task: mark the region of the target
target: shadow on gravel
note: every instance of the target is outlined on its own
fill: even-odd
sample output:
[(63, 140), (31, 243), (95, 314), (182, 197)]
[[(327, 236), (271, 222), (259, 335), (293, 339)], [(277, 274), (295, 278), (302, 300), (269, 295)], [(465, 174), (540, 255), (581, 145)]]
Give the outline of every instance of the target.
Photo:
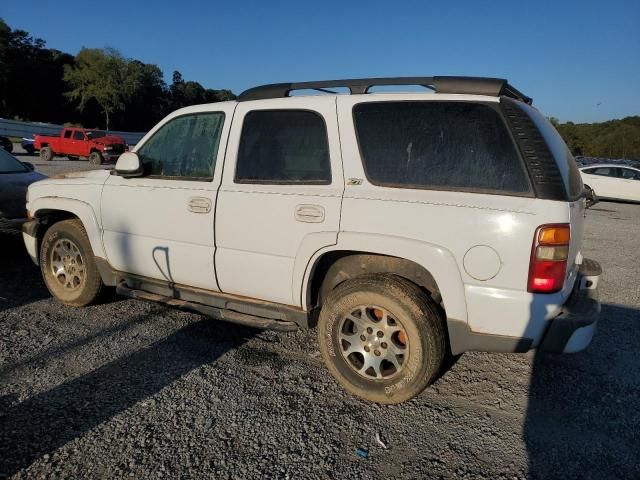
[(12, 233), (0, 232), (0, 311), (30, 303), (50, 296), (42, 280), (39, 268), (33, 264), (27, 253), (20, 233)]
[[(252, 329), (204, 319), (187, 326), (165, 338), (141, 350), (109, 363), (81, 377), (68, 381), (49, 391), (37, 395), (17, 405), (3, 409), (0, 413), (0, 477), (9, 476), (30, 465), (37, 459), (55, 450), (159, 391), (197, 368), (213, 362), (226, 352), (239, 346), (256, 333)], [(7, 405), (7, 399), (0, 399), (0, 405)]]
[(527, 412), (523, 434), (529, 457), (529, 479), (571, 478), (639, 478), (640, 426), (640, 358), (636, 352), (640, 343), (640, 310), (603, 303), (597, 332), (592, 343), (584, 352), (571, 355), (536, 353), (532, 370)]
[(130, 328), (135, 325), (140, 325), (147, 322), (151, 323), (155, 315), (161, 314), (167, 307), (160, 307), (147, 314), (134, 316), (123, 322), (119, 322), (115, 325), (102, 329), (95, 333), (78, 338), (72, 341), (59, 344), (48, 348), (40, 349), (36, 354), (14, 362), (0, 362), (0, 382), (4, 381), (24, 367), (34, 367), (44, 363), (53, 358), (59, 358), (72, 352), (78, 348), (96, 342), (100, 342), (114, 335), (125, 333)]

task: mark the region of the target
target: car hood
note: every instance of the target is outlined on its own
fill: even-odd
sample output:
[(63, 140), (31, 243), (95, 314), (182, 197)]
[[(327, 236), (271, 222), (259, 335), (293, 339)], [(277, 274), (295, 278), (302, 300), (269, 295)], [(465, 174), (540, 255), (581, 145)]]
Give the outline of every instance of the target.
[(111, 135), (106, 136), (91, 140), (92, 142), (103, 145), (112, 144), (125, 144), (124, 140), (120, 137)]
[(46, 176), (36, 172), (30, 171), (31, 172), (18, 173), (0, 174), (0, 217), (9, 218), (22, 218), (26, 217), (26, 193), (29, 185), (37, 181), (47, 178)]

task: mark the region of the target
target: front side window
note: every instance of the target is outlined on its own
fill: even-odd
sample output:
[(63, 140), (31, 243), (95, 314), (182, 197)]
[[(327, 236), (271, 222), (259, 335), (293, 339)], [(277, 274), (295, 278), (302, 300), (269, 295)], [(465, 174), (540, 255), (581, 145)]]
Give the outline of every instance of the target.
[(330, 161), (326, 127), (323, 119), (318, 113), (302, 110), (264, 110), (250, 112), (245, 116), (242, 130), (235, 175), (235, 183), (284, 184), (331, 184)]
[(85, 138), (83, 132), (79, 131), (74, 131), (73, 135), (73, 139), (76, 140), (84, 140)]
[(477, 191), (493, 193), (529, 194), (530, 185), (521, 159), (501, 117), (494, 109), (487, 105), (463, 102), (416, 101), (412, 102), (369, 102), (355, 105), (353, 114), (358, 140), (366, 174), (371, 182), (378, 185), (394, 187)]
[(144, 167), (145, 174), (150, 176), (171, 177), (191, 179), (211, 179), (214, 173), (215, 163), (224, 121), (224, 113), (217, 112), (213, 113), (201, 113), (186, 115), (174, 118), (160, 128), (137, 152)]

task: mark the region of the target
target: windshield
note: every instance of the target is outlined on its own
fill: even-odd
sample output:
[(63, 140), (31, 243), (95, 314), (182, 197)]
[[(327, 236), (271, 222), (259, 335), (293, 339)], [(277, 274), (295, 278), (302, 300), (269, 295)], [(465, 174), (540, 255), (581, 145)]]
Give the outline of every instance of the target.
[(93, 131), (86, 131), (86, 133), (89, 139), (94, 139), (103, 137), (107, 135), (107, 133), (103, 131), (95, 130), (91, 130)]
[(27, 167), (14, 157), (2, 148), (0, 148), (0, 174), (5, 173), (21, 173), (29, 171)]

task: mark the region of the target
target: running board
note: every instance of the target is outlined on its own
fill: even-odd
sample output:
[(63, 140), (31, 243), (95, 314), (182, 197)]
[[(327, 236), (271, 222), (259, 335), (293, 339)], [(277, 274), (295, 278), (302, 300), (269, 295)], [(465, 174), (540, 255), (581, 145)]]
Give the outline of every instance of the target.
[(193, 311), (215, 319), (229, 322), (260, 329), (265, 329), (279, 331), (292, 331), (298, 329), (298, 325), (292, 322), (261, 317), (238, 312), (232, 310), (222, 309), (199, 303), (190, 301), (182, 300), (171, 297), (129, 288), (124, 282), (117, 285), (116, 290), (117, 294), (131, 298), (159, 303), (169, 306), (184, 310)]

